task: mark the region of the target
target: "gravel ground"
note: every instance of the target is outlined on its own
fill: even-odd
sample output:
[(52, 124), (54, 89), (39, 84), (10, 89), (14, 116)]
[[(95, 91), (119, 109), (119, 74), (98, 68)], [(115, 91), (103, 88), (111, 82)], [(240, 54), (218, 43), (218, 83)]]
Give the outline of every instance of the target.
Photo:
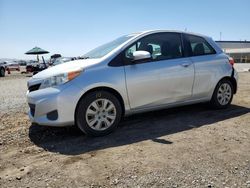
[(246, 187), (250, 188), (250, 73), (240, 73), (239, 89), (229, 109), (213, 111), (209, 109), (203, 104), (189, 106), (136, 115), (124, 119), (117, 131), (107, 136), (99, 138), (90, 138), (85, 136), (76, 127), (60, 128), (43, 127), (32, 125), (29, 121), (27, 115), (28, 108), (25, 100), (26, 82), (29, 78), (24, 75), (14, 74), (0, 79), (0, 164), (0, 187)]
[[(8, 75), (5, 77), (4, 78), (0, 78), (0, 86), (1, 90), (0, 99), (1, 102), (0, 107), (0, 114), (5, 114), (6, 112), (10, 113), (11, 112), (15, 112), (20, 111), (20, 108), (22, 108), (27, 105), (25, 105), (26, 99), (25, 94), (26, 96), (27, 86), (26, 88), (28, 78), (30, 77), (25, 77), (24, 75), (16, 74), (12, 75)], [(22, 111), (26, 111), (26, 109), (22, 109)]]

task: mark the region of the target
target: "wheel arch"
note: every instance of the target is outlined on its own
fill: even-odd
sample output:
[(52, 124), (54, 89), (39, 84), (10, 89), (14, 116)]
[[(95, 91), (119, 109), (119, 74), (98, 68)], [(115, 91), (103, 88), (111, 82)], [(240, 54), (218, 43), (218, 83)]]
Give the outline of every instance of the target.
[(88, 94), (92, 92), (99, 91), (105, 91), (110, 93), (114, 95), (119, 101), (121, 105), (122, 109), (122, 117), (125, 113), (125, 106), (123, 98), (121, 94), (116, 90), (110, 87), (105, 86), (101, 86), (99, 87), (95, 87), (88, 90), (80, 97), (77, 103), (74, 114), (74, 118), (76, 121), (76, 112), (79, 105), (79, 102)]
[(221, 78), (217, 84), (216, 83), (216, 87), (220, 81), (221, 82), (223, 80), (228, 80), (232, 83), (233, 87), (233, 93), (236, 94), (237, 90), (237, 82), (235, 78), (234, 77), (226, 76), (222, 78)]

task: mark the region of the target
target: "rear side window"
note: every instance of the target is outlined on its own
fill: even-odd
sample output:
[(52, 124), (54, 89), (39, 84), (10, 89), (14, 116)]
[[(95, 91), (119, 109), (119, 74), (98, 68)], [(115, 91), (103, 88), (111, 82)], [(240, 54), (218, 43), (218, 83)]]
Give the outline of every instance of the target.
[(186, 35), (186, 40), (189, 50), (189, 54), (192, 56), (199, 56), (206, 55), (215, 54), (216, 52), (211, 46), (204, 38), (192, 35)]

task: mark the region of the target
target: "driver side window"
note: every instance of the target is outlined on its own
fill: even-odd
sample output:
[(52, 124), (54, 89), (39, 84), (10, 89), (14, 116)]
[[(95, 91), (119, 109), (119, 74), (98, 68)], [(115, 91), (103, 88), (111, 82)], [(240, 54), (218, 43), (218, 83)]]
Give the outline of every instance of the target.
[(125, 57), (128, 61), (129, 60), (133, 59), (133, 52), (138, 51), (146, 51), (150, 53), (151, 55), (151, 60), (153, 61), (157, 61), (169, 59), (179, 58), (183, 56), (182, 53), (181, 39), (180, 34), (176, 33), (158, 33), (156, 34), (152, 34), (140, 39), (126, 50), (125, 53)]
[(137, 42), (125, 51), (125, 57), (129, 59), (133, 59), (133, 53), (136, 51), (142, 50), (143, 51), (147, 51), (151, 54), (152, 58), (153, 59), (157, 59), (155, 58), (161, 54), (160, 45), (156, 43), (157, 44), (151, 43), (149, 43), (144, 46), (140, 45), (142, 44), (141, 41), (139, 41)]

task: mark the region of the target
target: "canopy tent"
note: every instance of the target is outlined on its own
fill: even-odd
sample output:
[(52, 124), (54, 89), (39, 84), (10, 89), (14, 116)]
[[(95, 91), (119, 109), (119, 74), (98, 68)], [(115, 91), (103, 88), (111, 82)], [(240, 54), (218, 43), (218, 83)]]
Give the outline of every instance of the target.
[(25, 53), (25, 54), (30, 55), (34, 55), (45, 54), (49, 53), (49, 52), (38, 47), (35, 47), (33, 48)]
[[(39, 62), (39, 56), (38, 55), (45, 54), (49, 53), (49, 52), (38, 47), (35, 47), (33, 48), (25, 53), (25, 54), (30, 55), (37, 55), (37, 61)], [(42, 57), (44, 64), (45, 64), (44, 58)]]

